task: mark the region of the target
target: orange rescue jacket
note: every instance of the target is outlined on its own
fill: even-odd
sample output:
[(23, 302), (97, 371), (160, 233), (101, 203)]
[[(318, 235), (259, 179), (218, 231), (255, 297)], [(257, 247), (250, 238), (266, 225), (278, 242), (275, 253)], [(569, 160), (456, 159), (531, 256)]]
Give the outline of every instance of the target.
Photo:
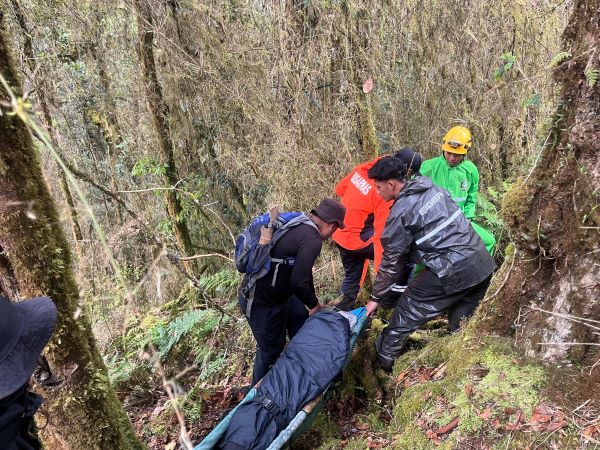
[(378, 269), (383, 251), (380, 241), (381, 234), (388, 216), (392, 201), (386, 202), (378, 194), (373, 180), (369, 179), (367, 173), (379, 158), (371, 161), (358, 165), (344, 178), (336, 185), (335, 192), (341, 198), (341, 202), (346, 208), (344, 223), (346, 228), (337, 230), (332, 237), (337, 244), (348, 250), (356, 250), (361, 249), (373, 242), (374, 248), (374, 268)]

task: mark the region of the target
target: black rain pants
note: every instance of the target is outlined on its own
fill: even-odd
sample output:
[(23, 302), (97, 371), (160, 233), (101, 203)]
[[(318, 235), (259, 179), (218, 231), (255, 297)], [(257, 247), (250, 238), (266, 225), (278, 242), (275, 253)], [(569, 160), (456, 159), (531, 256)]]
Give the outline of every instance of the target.
[[(308, 316), (308, 311), (304, 305), (295, 295), (282, 304), (266, 305), (255, 302), (252, 306), (251, 318), (247, 319), (256, 341), (256, 354), (254, 362), (252, 383), (253, 387), (270, 369), (275, 363), (285, 348), (286, 340), (286, 335), (291, 339), (303, 325)], [(244, 314), (246, 306), (246, 299), (240, 295), (239, 306)]]
[(33, 416), (42, 404), (42, 397), (28, 390), (27, 385), (25, 385), (7, 397), (0, 399), (0, 449), (5, 450), (39, 450), (41, 447), (37, 437), (31, 432), (35, 430), (33, 420)]
[(391, 321), (376, 342), (376, 347), (381, 365), (391, 369), (395, 359), (401, 352), (409, 335), (418, 328), (442, 313), (447, 311), (452, 333), (459, 329), (461, 320), (472, 315), (483, 297), (490, 283), (491, 275), (477, 285), (458, 292), (447, 294), (444, 289), (444, 285), (436, 275), (426, 268), (413, 279), (395, 307)]

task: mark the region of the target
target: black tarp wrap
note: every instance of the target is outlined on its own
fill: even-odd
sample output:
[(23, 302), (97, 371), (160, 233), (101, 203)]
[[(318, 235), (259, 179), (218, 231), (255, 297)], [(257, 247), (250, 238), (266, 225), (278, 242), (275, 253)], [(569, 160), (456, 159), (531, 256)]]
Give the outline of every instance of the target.
[(350, 350), (350, 328), (349, 321), (339, 313), (331, 311), (320, 311), (307, 319), (304, 325), (288, 345), (278, 361), (262, 380), (256, 396), (253, 400), (240, 406), (235, 412), (223, 437), (219, 443), (218, 448), (229, 450), (250, 449), (265, 449), (306, 404), (323, 392), (342, 370)]

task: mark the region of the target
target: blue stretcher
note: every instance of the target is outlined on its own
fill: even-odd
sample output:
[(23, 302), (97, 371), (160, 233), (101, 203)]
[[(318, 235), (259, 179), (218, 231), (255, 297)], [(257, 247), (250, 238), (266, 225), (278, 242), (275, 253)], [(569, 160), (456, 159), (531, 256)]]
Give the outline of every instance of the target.
[[(304, 406), (286, 427), (271, 444), (267, 450), (278, 450), (284, 446), (292, 437), (297, 437), (309, 428), (312, 423), (323, 406), (325, 395), (329, 386), (323, 393)], [(193, 450), (213, 450), (227, 429), (233, 415), (239, 406), (253, 399), (256, 395), (256, 388), (252, 388), (240, 403), (199, 443)], [(366, 314), (366, 308), (362, 307), (353, 311), (354, 315), (359, 318), (353, 330), (350, 340), (350, 350), (344, 368), (347, 366), (351, 359), (353, 351), (357, 342), (358, 338), (364, 329), (368, 321)]]

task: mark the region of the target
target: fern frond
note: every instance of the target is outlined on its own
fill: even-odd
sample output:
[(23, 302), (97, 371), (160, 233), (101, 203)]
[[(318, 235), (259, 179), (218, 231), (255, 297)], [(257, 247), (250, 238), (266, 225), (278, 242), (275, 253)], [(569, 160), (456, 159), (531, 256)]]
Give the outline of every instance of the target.
[(182, 337), (188, 333), (197, 325), (200, 327), (195, 333), (197, 335), (206, 335), (217, 326), (220, 320), (220, 316), (211, 310), (194, 310), (186, 312), (169, 323), (166, 327), (160, 328), (156, 344), (161, 358), (167, 355), (172, 348), (177, 344)]
[(557, 66), (563, 62), (571, 57), (573, 55), (569, 52), (560, 52), (556, 54), (552, 57), (552, 58), (549, 65), (549, 69)]
[(600, 70), (598, 69), (590, 68), (585, 70), (584, 75), (585, 73), (587, 83), (589, 87), (594, 87), (600, 77)]
[(209, 295), (214, 296), (231, 290), (237, 288), (239, 281), (239, 277), (238, 273), (232, 270), (225, 269), (213, 274), (204, 276), (199, 280), (202, 287)]

